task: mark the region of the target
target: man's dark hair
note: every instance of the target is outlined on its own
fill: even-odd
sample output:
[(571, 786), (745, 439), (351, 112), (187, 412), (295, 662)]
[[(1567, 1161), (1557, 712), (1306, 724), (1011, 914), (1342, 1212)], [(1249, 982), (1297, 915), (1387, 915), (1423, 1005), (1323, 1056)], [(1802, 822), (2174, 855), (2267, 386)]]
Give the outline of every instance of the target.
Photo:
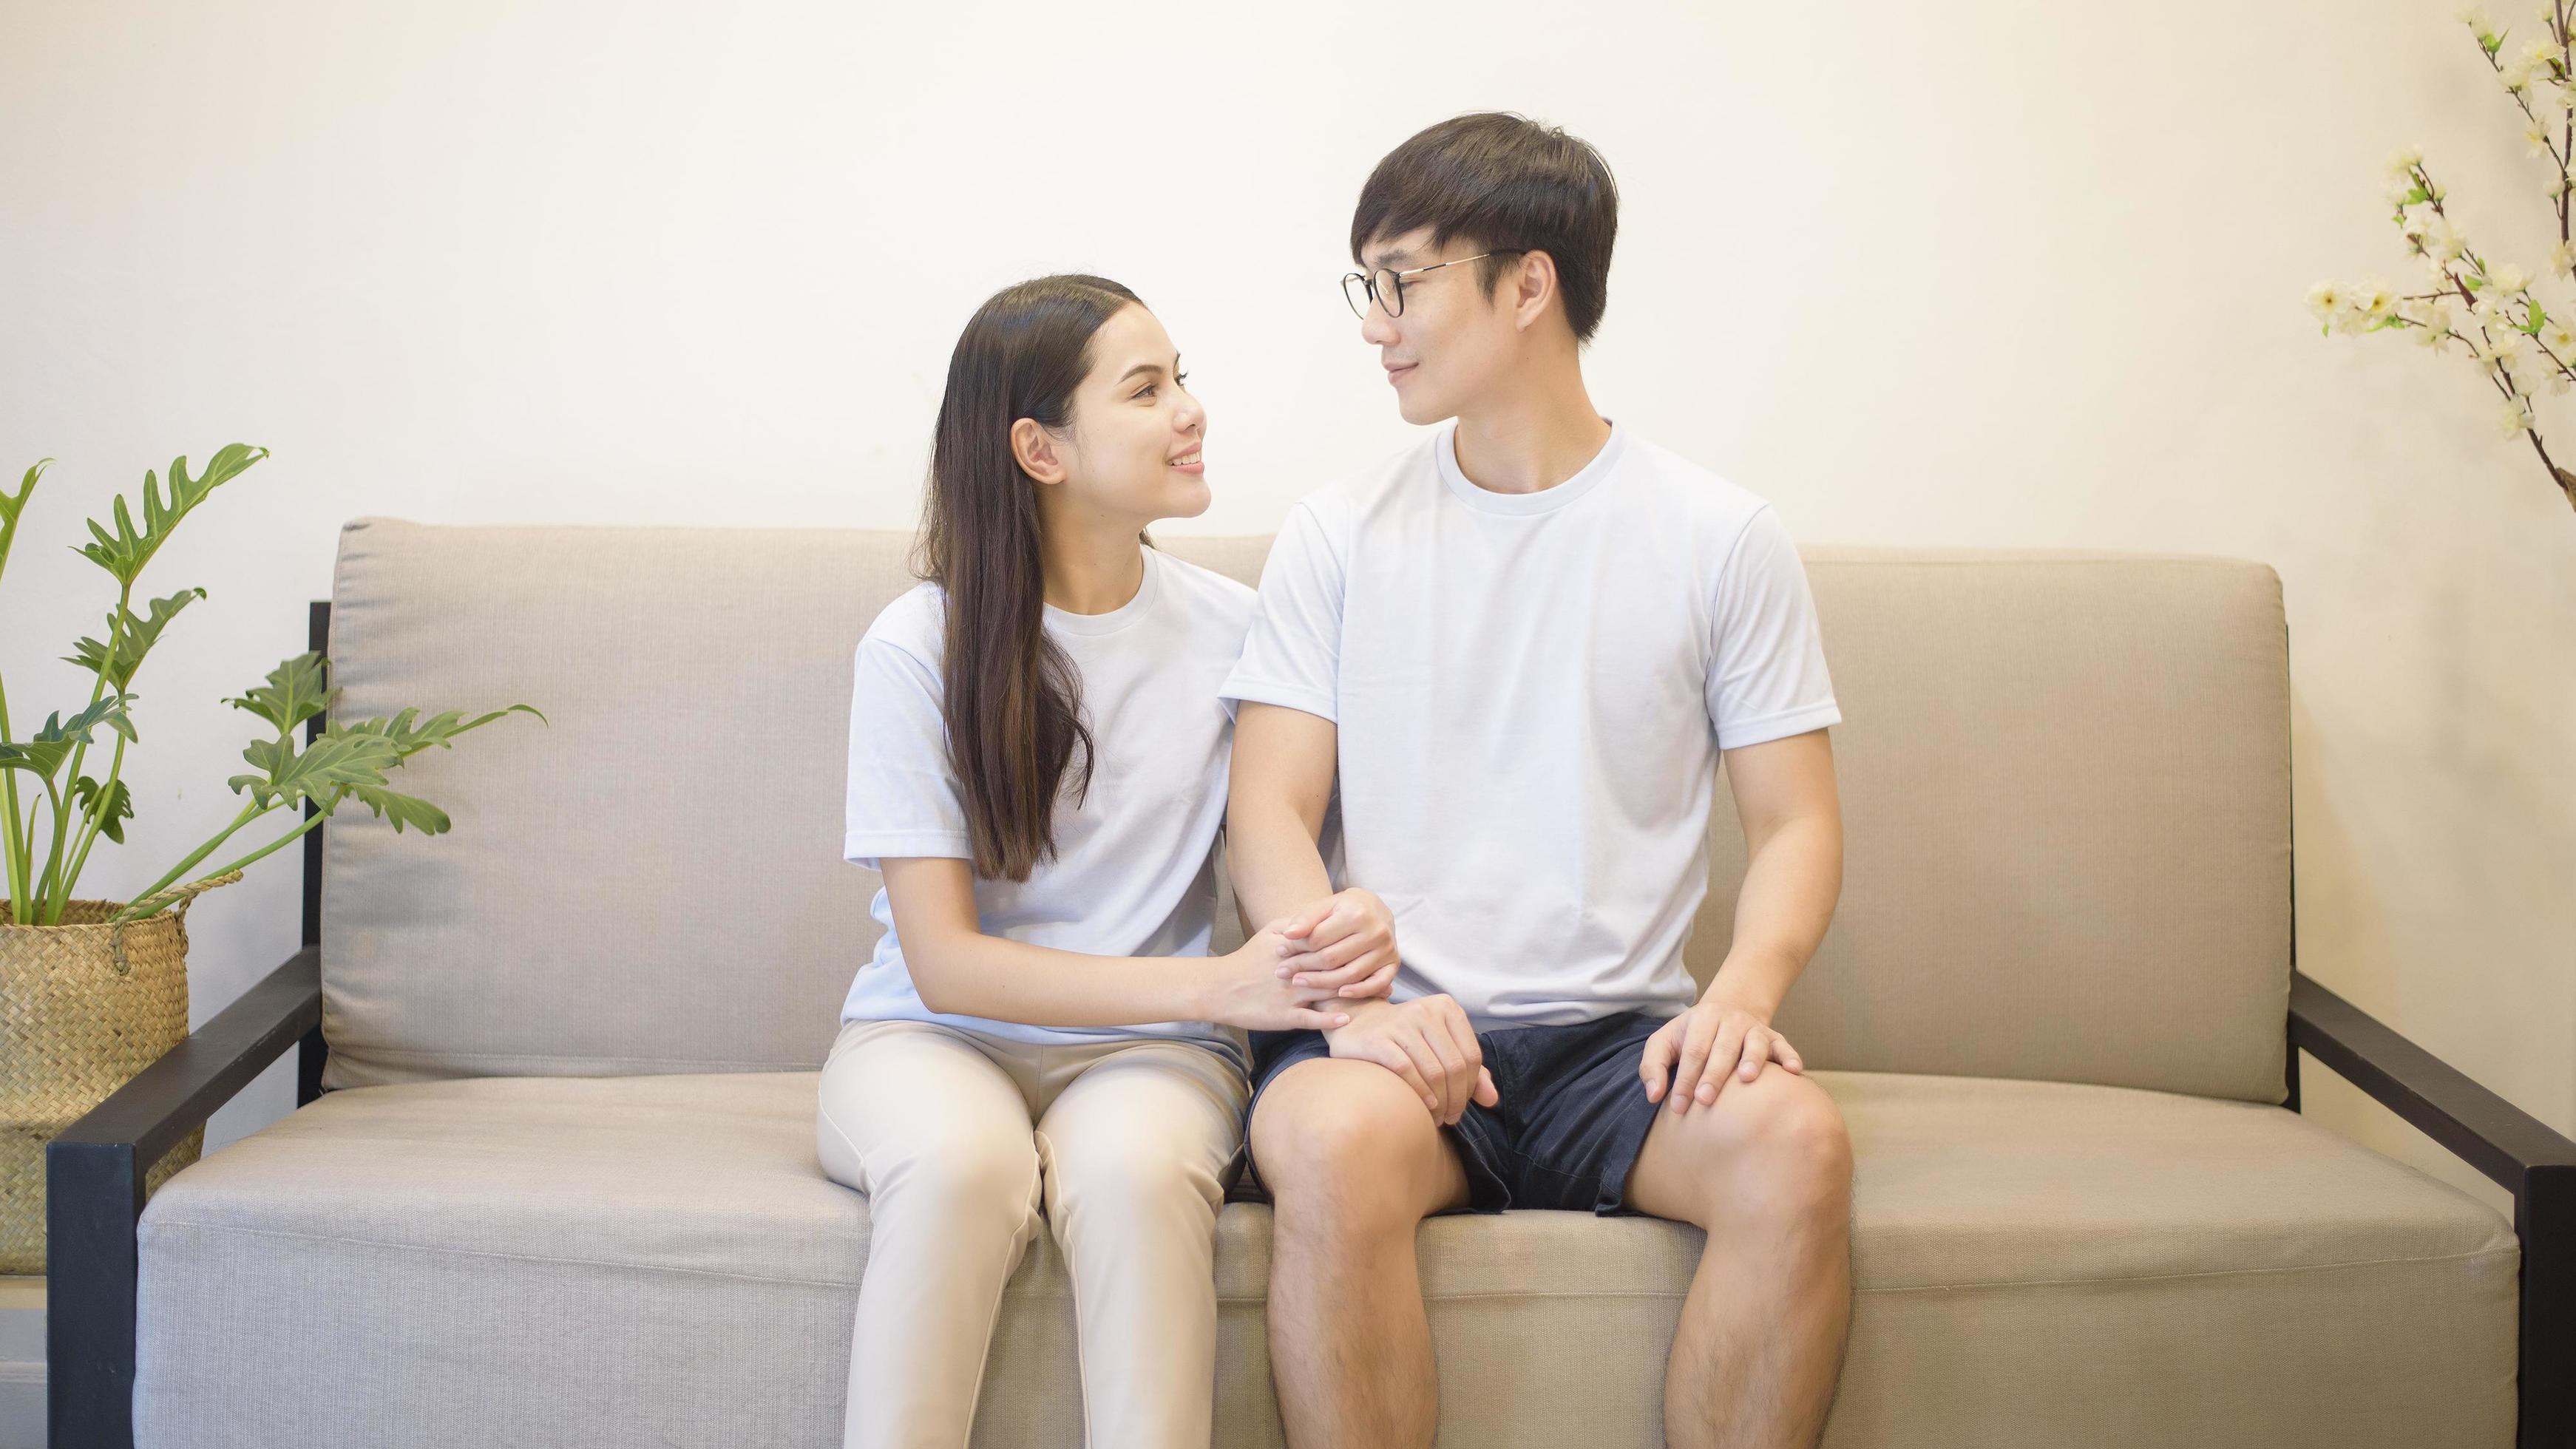
[[(1482, 248), (1547, 251), (1555, 263), (1568, 323), (1579, 342), (1589, 342), (1606, 307), (1606, 284), (1617, 224), (1617, 190), (1609, 167), (1594, 147), (1562, 130), (1511, 112), (1461, 115), (1418, 132), (1382, 159), (1362, 189), (1351, 224), (1350, 247), (1355, 263), (1367, 243), (1430, 226), (1435, 248), (1462, 236)], [(1517, 258), (1503, 255), (1477, 263), (1480, 284), (1488, 297), (1503, 269)]]

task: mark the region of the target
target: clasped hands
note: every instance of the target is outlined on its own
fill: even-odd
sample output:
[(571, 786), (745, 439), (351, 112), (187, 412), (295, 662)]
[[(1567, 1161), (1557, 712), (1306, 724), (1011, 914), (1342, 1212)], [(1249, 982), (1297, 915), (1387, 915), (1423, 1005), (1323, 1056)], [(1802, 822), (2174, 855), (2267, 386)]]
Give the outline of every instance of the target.
[[(1274, 973), (1310, 1011), (1340, 1019), (1307, 1023), (1323, 1031), (1332, 1057), (1373, 1061), (1399, 1076), (1443, 1126), (1456, 1123), (1470, 1102), (1492, 1108), (1500, 1099), (1468, 1016), (1451, 996), (1426, 994), (1398, 1004), (1387, 999), (1399, 962), (1391, 912), (1373, 892), (1351, 887), (1266, 926), (1243, 950), (1249, 956), (1266, 949), (1278, 957)], [(1713, 987), (1648, 1038), (1640, 1065), (1640, 1082), (1650, 1101), (1662, 1102), (1678, 1113), (1713, 1104), (1728, 1080), (1753, 1081), (1770, 1061), (1798, 1073), (1804, 1066), (1793, 1046), (1770, 1027), (1767, 1015)]]

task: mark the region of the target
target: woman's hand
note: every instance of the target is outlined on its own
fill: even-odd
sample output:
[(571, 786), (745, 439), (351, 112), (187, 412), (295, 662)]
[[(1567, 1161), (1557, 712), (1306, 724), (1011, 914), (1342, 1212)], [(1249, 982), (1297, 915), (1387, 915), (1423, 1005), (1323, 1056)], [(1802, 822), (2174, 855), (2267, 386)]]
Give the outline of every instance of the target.
[(1276, 964), (1279, 974), (1298, 987), (1320, 987), (1345, 999), (1388, 996), (1399, 963), (1391, 911), (1372, 891), (1354, 887), (1309, 905), (1280, 923), (1282, 934), (1288, 938)]
[(1351, 1019), (1346, 1011), (1327, 1009), (1337, 999), (1331, 987), (1294, 985), (1278, 969), (1283, 949), (1292, 945), (1281, 932), (1281, 921), (1261, 930), (1235, 951), (1213, 959), (1214, 980), (1209, 984), (1205, 1019), (1252, 1030), (1325, 1029), (1344, 1025)]

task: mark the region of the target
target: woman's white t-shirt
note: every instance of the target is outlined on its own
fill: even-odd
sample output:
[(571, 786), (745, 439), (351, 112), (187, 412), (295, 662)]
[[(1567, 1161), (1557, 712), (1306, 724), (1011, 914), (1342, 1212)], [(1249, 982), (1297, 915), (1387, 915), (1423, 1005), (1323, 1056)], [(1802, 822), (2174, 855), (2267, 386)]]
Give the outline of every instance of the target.
[[(1065, 951), (1114, 957), (1208, 955), (1216, 903), (1219, 834), (1227, 800), (1233, 707), (1217, 690), (1238, 657), (1255, 596), (1243, 584), (1147, 547), (1141, 585), (1132, 601), (1106, 614), (1079, 615), (1046, 606), (1043, 627), (1073, 662), (1096, 755), (1087, 792), (1077, 807), (1069, 790), (1055, 812), (1055, 857), (1037, 865), (1026, 882), (975, 878), (974, 897), (983, 933)], [(874, 620), (855, 653), (844, 858), (873, 870), (884, 857), (972, 857), (961, 792), (948, 754), (942, 679), (945, 591), (925, 582), (894, 601)], [(1243, 1032), (1208, 1022), (1173, 1022), (1105, 1028), (1059, 1028), (933, 1012), (922, 1003), (907, 967), (886, 893), (879, 889), (871, 911), (886, 931), (846, 997), (841, 1019), (934, 1021), (1030, 1044), (1075, 1044), (1154, 1036), (1196, 1040), (1245, 1061)]]

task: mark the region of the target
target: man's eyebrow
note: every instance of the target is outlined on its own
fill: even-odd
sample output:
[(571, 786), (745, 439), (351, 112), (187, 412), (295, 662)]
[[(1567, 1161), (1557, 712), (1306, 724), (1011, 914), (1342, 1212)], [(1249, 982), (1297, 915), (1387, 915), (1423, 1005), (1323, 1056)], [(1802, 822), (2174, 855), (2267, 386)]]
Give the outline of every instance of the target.
[(1364, 255), (1362, 264), (1372, 270), (1393, 267), (1400, 268), (1400, 264), (1408, 263), (1414, 260), (1414, 254), (1408, 250), (1399, 248), (1379, 253), (1372, 264)]

